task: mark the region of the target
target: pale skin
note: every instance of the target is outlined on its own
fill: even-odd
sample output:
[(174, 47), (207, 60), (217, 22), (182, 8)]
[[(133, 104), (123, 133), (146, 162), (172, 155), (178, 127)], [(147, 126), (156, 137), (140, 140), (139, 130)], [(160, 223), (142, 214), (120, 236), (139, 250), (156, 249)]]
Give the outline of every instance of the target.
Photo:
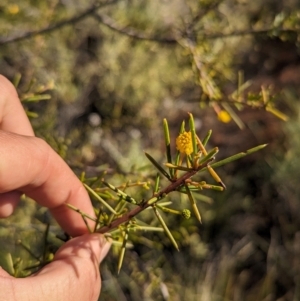
[(75, 237), (62, 246), (55, 255), (54, 260), (35, 274), (26, 278), (18, 279), (11, 276), (0, 267), (0, 300), (11, 301), (33, 301), (37, 300), (66, 301), (91, 301), (98, 300), (101, 287), (101, 281), (99, 271), (99, 264), (108, 252), (109, 245), (101, 234), (87, 234), (87, 229), (80, 215), (66, 207), (64, 203), (69, 203), (94, 217), (94, 212), (88, 195), (81, 183), (64, 161), (56, 154), (46, 142), (34, 136), (33, 130), (21, 104), (14, 86), (4, 77), (0, 75), (0, 219), (10, 216), (18, 204), (21, 195), (25, 194), (43, 206), (48, 207), (51, 213), (66, 232)]

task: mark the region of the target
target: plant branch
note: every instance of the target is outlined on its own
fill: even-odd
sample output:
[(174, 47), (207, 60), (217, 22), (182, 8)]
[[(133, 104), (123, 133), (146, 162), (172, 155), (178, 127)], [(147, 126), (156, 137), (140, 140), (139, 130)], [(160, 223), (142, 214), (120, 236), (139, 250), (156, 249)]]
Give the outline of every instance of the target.
[(109, 225), (101, 227), (97, 232), (102, 234), (108, 232), (113, 229), (126, 222), (127, 222), (142, 211), (151, 206), (159, 200), (163, 198), (171, 192), (176, 191), (180, 187), (185, 184), (185, 182), (201, 170), (207, 168), (208, 164), (214, 159), (211, 158), (197, 168), (190, 171), (184, 174), (180, 177), (169, 184), (166, 188), (155, 194), (152, 198), (147, 201), (142, 202), (139, 206), (133, 209), (129, 212), (111, 222)]
[[(133, 28), (123, 27), (118, 24), (113, 19), (106, 15), (93, 12), (93, 17), (98, 21), (112, 30), (132, 38), (140, 40), (151, 41), (161, 43), (174, 44), (178, 43), (178, 39), (171, 37), (161, 37), (148, 35)], [(217, 33), (203, 34), (203, 38), (208, 39), (228, 38), (233, 37), (249, 35), (261, 35), (268, 34), (275, 30), (279, 33), (296, 34), (300, 33), (300, 30), (292, 29), (266, 28), (268, 29), (255, 30), (249, 29), (237, 31), (226, 33)], [(217, 7), (220, 3), (220, 1), (216, 1), (209, 6), (205, 9), (199, 12), (187, 26), (186, 29), (189, 33), (199, 20), (205, 16), (208, 12)]]
[(231, 32), (227, 33), (216, 33), (206, 34), (202, 36), (206, 39), (229, 38), (234, 37), (250, 35), (263, 35), (272, 33), (274, 30), (278, 34), (286, 33), (287, 34), (299, 34), (300, 32), (300, 28), (299, 30), (295, 29), (285, 29), (271, 28), (268, 28), (264, 29), (257, 30), (249, 29)]
[(165, 37), (163, 38), (155, 36), (149, 36), (142, 32), (140, 32), (133, 28), (126, 28), (122, 27), (119, 25), (112, 19), (106, 15), (97, 13), (98, 12), (93, 12), (93, 16), (97, 21), (111, 29), (119, 33), (135, 39), (150, 41), (154, 41), (155, 42), (173, 44), (177, 43), (177, 41), (175, 38)]
[[(175, 44), (178, 42), (178, 38), (168, 37), (161, 37), (148, 35), (133, 28), (124, 28), (119, 25), (112, 19), (106, 15), (97, 13), (98, 9), (116, 2), (118, 0), (108, 0), (107, 2), (101, 3), (96, 2), (84, 11), (70, 18), (48, 26), (38, 30), (25, 32), (16, 36), (4, 38), (0, 38), (0, 45), (10, 44), (32, 38), (36, 36), (48, 33), (69, 25), (77, 23), (91, 15), (98, 21), (109, 28), (121, 34), (140, 40), (150, 41), (169, 44)], [(254, 30), (250, 29), (238, 31), (234, 31), (229, 33), (218, 33), (202, 34), (203, 38), (208, 39), (212, 39), (225, 38), (249, 35), (261, 35), (268, 34), (275, 30), (278, 33), (299, 34), (300, 30), (294, 29), (282, 29), (266, 28), (268, 29)], [(215, 2), (205, 10), (200, 12), (195, 16), (190, 24), (188, 24), (188, 31), (192, 30), (192, 27), (209, 11), (215, 8), (220, 3)]]
[(109, 0), (103, 3), (98, 3), (96, 2), (84, 11), (70, 18), (48, 26), (44, 28), (38, 30), (26, 32), (19, 35), (6, 38), (0, 38), (0, 45), (8, 44), (32, 38), (38, 35), (40, 35), (48, 33), (56, 30), (68, 25), (71, 25), (77, 23), (92, 14), (98, 9), (116, 2), (116, 0)]

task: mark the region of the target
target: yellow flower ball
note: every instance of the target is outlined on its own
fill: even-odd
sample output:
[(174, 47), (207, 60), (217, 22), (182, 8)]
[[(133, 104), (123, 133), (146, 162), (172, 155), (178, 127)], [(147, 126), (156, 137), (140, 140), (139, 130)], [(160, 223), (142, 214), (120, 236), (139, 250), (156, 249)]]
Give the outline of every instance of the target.
[(193, 152), (193, 148), (192, 141), (191, 133), (190, 131), (188, 132), (184, 132), (180, 134), (179, 135), (176, 139), (176, 147), (179, 152), (184, 154), (189, 155)]
[(185, 219), (189, 219), (191, 217), (191, 213), (190, 210), (186, 209), (183, 209), (182, 214), (182, 215)]

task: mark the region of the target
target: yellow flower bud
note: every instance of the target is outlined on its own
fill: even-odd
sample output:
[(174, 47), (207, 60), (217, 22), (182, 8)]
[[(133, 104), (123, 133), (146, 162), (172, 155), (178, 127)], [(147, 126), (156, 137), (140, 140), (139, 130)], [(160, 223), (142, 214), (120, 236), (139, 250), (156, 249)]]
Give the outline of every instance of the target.
[(186, 209), (183, 209), (182, 214), (182, 215), (185, 219), (189, 219), (191, 217), (191, 213), (190, 210)]
[(221, 122), (225, 123), (229, 123), (231, 121), (231, 117), (227, 111), (223, 110), (221, 110), (218, 114), (218, 118)]
[(9, 4), (7, 7), (7, 12), (12, 15), (14, 15), (18, 14), (20, 10), (18, 5), (16, 4)]
[(177, 137), (176, 140), (176, 146), (177, 150), (181, 153), (185, 153), (186, 155), (190, 155), (193, 151), (193, 147), (192, 142), (191, 133), (190, 131), (188, 132), (184, 132)]

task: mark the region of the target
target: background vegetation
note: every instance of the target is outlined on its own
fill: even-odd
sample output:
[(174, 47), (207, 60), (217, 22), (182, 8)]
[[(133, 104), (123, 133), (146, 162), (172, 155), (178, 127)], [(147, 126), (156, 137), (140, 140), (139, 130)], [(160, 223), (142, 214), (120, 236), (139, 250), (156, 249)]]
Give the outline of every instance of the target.
[[(298, 1), (269, 0), (265, 1), (230, 0), (116, 1), (64, 1), (2, 0), (0, 6), (0, 72), (18, 83), (18, 90), (34, 126), (37, 135), (47, 140), (78, 174), (84, 170), (88, 176), (97, 176), (106, 171), (106, 177), (113, 183), (148, 179), (154, 174), (143, 154), (144, 149), (158, 160), (165, 161), (161, 119), (168, 118), (174, 140), (182, 119), (187, 119), (187, 112), (192, 112), (195, 118), (198, 132), (204, 136), (210, 128), (214, 131), (209, 144), (220, 147), (219, 159), (263, 143), (269, 144), (265, 150), (217, 170), (228, 188), (225, 193), (211, 192), (199, 201), (203, 222), (201, 226), (194, 220), (184, 221), (175, 217), (166, 217), (181, 250), (178, 254), (163, 235), (150, 233), (131, 236), (134, 246), (126, 255), (123, 268), (117, 277), (117, 249), (113, 249), (102, 266), (103, 286), (100, 300), (281, 300), (300, 300), (300, 281), (299, 184), (299, 85), (300, 63), (299, 52), (300, 8)], [(21, 276), (33, 270), (24, 269), (47, 260), (48, 253), (60, 243), (54, 236), (60, 231), (45, 209), (25, 199), (15, 214), (9, 219), (0, 221), (1, 261), (11, 273)], [(231, 116), (228, 120), (220, 115), (224, 111)], [(143, 217), (151, 222), (151, 216)]]

